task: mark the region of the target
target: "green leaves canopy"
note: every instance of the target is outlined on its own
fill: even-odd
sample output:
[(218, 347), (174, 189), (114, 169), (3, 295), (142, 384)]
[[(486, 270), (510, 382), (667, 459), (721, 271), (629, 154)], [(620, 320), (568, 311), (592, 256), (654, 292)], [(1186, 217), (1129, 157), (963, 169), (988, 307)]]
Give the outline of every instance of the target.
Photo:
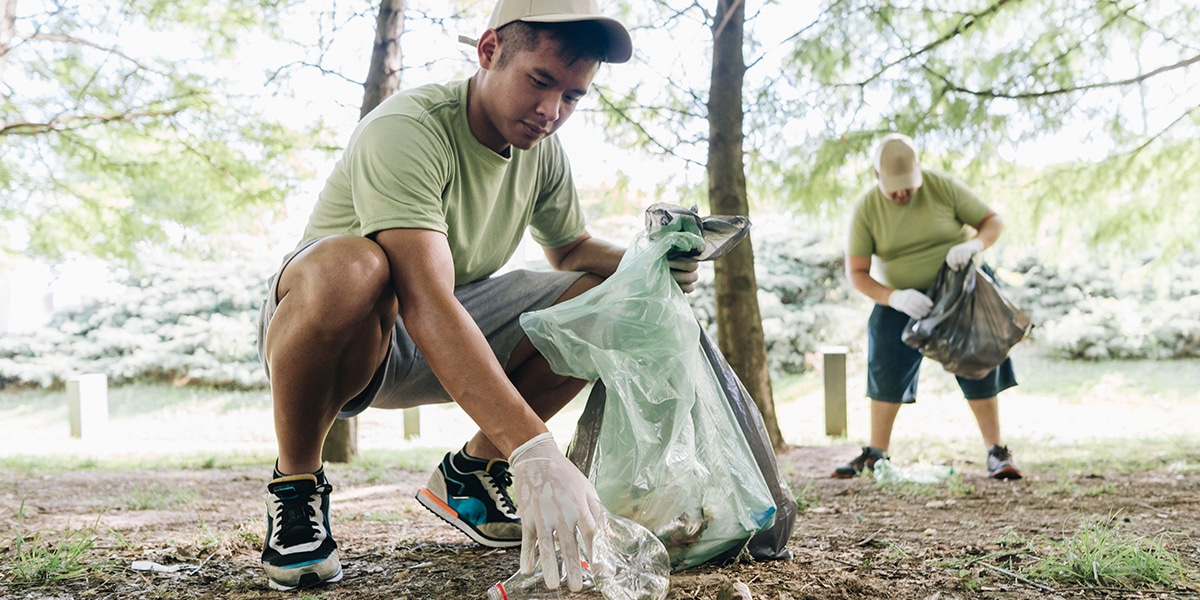
[(204, 234), (228, 228), (231, 221), (250, 228), (257, 213), (278, 205), (303, 173), (295, 158), (316, 131), (299, 131), (270, 117), (266, 105), (222, 73), (218, 67), (235, 64), (246, 40), (276, 38), (279, 17), (288, 7), (286, 0), (110, 0), (82, 3), (20, 0), (14, 14), (3, 14), (12, 37), (0, 37), (0, 215), (17, 236), (28, 235), (27, 245), (11, 242), (0, 246), (26, 245), (34, 253), (51, 257), (77, 251), (104, 257), (128, 257), (150, 244), (186, 245)]

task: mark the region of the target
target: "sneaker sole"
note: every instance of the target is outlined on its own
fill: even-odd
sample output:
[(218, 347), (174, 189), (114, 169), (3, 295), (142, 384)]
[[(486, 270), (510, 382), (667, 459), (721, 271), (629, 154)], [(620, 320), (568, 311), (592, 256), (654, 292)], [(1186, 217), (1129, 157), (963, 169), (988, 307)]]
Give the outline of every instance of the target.
[(426, 487), (421, 487), (416, 496), (417, 501), (423, 506), (445, 521), (461, 531), (477, 543), (490, 548), (511, 548), (521, 546), (521, 540), (500, 540), (487, 537), (470, 525), (458, 517), (458, 513), (440, 499)]
[(1016, 467), (1009, 465), (989, 474), (989, 477), (1000, 480), (1012, 480), (1021, 479), (1023, 476)]
[(857, 473), (852, 475), (841, 473), (834, 471), (830, 476), (831, 478), (840, 479), (852, 479), (858, 476)]
[(297, 583), (293, 584), (282, 583), (268, 577), (268, 585), (272, 590), (281, 591), (289, 591), (299, 589), (315, 587), (320, 585), (339, 582), (343, 579), (343, 572), (339, 563), (336, 573), (325, 579), (321, 579), (320, 574), (313, 570), (310, 570), (301, 574)]

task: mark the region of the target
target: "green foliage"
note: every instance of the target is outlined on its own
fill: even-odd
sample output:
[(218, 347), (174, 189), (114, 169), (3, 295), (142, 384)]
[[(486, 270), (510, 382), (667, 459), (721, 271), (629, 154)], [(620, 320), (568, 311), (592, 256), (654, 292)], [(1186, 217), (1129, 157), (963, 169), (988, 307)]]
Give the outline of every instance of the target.
[(1184, 564), (1178, 554), (1169, 548), (1171, 536), (1164, 534), (1151, 539), (1122, 532), (1117, 529), (1115, 515), (1107, 518), (1086, 520), (1068, 537), (1050, 545), (1042, 559), (1028, 568), (1028, 574), (1034, 578), (1068, 584), (1108, 587), (1137, 588), (1152, 586), (1167, 589), (1189, 588), (1196, 579), (1198, 573)]
[[(278, 206), (307, 170), (298, 159), (322, 134), (321, 125), (282, 124), (259, 99), (240, 91), (217, 71), (245, 41), (278, 35), (279, 17), (292, 3), (285, 0), (162, 1), (108, 0), (102, 2), (54, 4), (44, 11), (18, 15), (12, 47), (0, 49), (7, 61), (0, 83), (22, 92), (0, 96), (0, 216), (28, 232), (27, 251), (52, 258), (78, 251), (102, 257), (132, 258), (145, 246), (189, 245), (199, 236), (252, 225), (254, 219)], [(145, 39), (154, 30), (163, 44), (173, 44), (168, 52)]]
[(93, 298), (56, 316), (50, 326), (27, 336), (7, 336), (0, 341), (0, 380), (46, 386), (60, 385), (71, 375), (89, 372), (104, 372), (113, 384), (135, 381), (163, 381), (186, 382), (244, 389), (264, 386), (266, 382), (256, 351), (257, 314), (271, 268), (251, 261), (239, 260), (194, 262), (175, 257), (150, 260), (135, 270), (120, 271), (119, 291), (109, 298)]
[[(1189, 40), (1200, 25), (1200, 5), (1144, 2), (902, 2), (826, 2), (813, 6), (774, 0), (747, 14), (747, 68), (744, 91), (748, 197), (768, 208), (792, 207), (821, 218), (842, 218), (873, 179), (868, 150), (885, 133), (898, 130), (913, 135), (923, 147), (922, 163), (954, 173), (975, 188), (1006, 220), (1005, 242), (1066, 254), (1086, 245), (1102, 249), (1159, 246), (1171, 251), (1194, 246), (1200, 216), (1178, 209), (1178, 198), (1192, 196), (1200, 187), (1200, 87), (1200, 54)], [(673, 160), (663, 177), (703, 177), (710, 56), (690, 55), (663, 61), (660, 56), (641, 58), (646, 76), (622, 78), (629, 83), (602, 90), (605, 131), (610, 139)], [(630, 4), (629, 18), (639, 29), (638, 45), (708, 48), (716, 21), (715, 3), (662, 0)]]

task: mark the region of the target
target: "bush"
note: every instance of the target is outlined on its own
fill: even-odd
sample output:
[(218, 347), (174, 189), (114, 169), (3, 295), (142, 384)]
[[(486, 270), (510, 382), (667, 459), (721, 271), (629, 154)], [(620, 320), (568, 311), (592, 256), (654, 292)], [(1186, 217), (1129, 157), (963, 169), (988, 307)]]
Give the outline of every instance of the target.
[(1200, 356), (1200, 256), (1185, 253), (1169, 265), (1160, 264), (1152, 257), (1142, 259), (1114, 258), (1106, 262), (1085, 261), (1055, 265), (1042, 264), (1033, 259), (1021, 260), (1013, 270), (1021, 284), (1006, 290), (1011, 299), (1035, 321), (1033, 335), (1040, 344), (1062, 357), (1089, 360), (1127, 359), (1168, 359)]
[(121, 270), (116, 279), (121, 291), (108, 298), (94, 298), (59, 313), (47, 327), (28, 335), (6, 337), (0, 341), (0, 381), (13, 384), (31, 384), (47, 387), (60, 386), (74, 374), (104, 372), (114, 384), (138, 381), (190, 382), (242, 389), (264, 387), (267, 383), (258, 359), (256, 345), (257, 312), (266, 289), (264, 281), (274, 266), (249, 266), (243, 261), (188, 261), (177, 257), (146, 261), (137, 271)]

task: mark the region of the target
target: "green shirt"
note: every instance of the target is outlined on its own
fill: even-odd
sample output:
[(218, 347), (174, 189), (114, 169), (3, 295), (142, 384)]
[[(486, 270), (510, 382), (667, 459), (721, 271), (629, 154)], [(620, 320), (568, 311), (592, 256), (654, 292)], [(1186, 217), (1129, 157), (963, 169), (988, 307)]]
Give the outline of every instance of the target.
[(915, 289), (924, 291), (931, 285), (944, 261), (949, 248), (968, 239), (969, 234), (965, 226), (978, 226), (990, 209), (961, 181), (945, 173), (923, 169), (923, 183), (907, 205), (899, 205), (886, 198), (877, 185), (863, 195), (854, 211), (849, 235), (848, 254), (853, 257), (875, 257), (872, 263), (873, 275), (883, 284), (896, 289)]
[(487, 277), (503, 266), (516, 251), (527, 227), (535, 241), (546, 247), (560, 247), (584, 234), (585, 223), (566, 155), (556, 135), (550, 136), (526, 151), (510, 147), (510, 157), (502, 156), (482, 145), (470, 131), (467, 114), (468, 79), (446, 85), (426, 85), (394, 94), (361, 120), (318, 198), (303, 235), (303, 240), (339, 234), (368, 236), (385, 229), (408, 228), (432, 230), (445, 233), (454, 262), (456, 286)]

